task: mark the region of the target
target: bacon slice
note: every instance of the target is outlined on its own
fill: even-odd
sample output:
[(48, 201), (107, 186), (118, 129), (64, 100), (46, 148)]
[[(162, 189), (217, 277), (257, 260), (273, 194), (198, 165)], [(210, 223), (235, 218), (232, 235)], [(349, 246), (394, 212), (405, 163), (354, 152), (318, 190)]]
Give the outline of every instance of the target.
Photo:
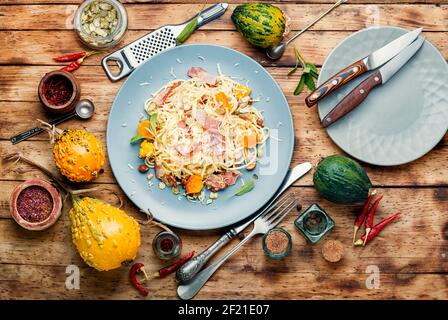
[(168, 186), (171, 186), (175, 188), (177, 187), (177, 181), (174, 176), (173, 176), (170, 174), (166, 174), (164, 170), (155, 164), (154, 166), (156, 179), (157, 178), (163, 182)]
[(193, 116), (199, 123), (204, 129), (213, 132), (218, 132), (219, 129), (219, 125), (222, 123), (220, 121), (210, 116), (204, 111), (202, 109), (198, 109), (194, 112)]
[(225, 171), (227, 172), (222, 172), (218, 174), (213, 174), (208, 177), (205, 182), (206, 187), (210, 190), (214, 192), (217, 192), (226, 188), (231, 185), (235, 184), (237, 179), (240, 175), (240, 173), (239, 172), (231, 171)]
[(187, 74), (189, 77), (194, 78), (196, 77), (201, 79), (207, 84), (211, 86), (215, 86), (217, 82), (217, 77), (211, 74), (210, 74), (204, 69), (200, 67), (192, 67), (188, 70)]
[(171, 87), (166, 88), (160, 92), (154, 97), (153, 102), (157, 104), (155, 105), (161, 106), (166, 100), (174, 89), (178, 87), (181, 83), (180, 81), (173, 83)]

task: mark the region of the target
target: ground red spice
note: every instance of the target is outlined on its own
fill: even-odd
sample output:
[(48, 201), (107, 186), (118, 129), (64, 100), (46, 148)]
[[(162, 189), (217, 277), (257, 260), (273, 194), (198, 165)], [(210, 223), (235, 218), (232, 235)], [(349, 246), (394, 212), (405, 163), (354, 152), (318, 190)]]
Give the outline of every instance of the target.
[(166, 238), (161, 240), (160, 245), (161, 250), (165, 252), (171, 252), (173, 248), (174, 243), (173, 242), (171, 239)]
[(43, 88), (43, 93), (48, 103), (54, 106), (58, 106), (66, 104), (69, 101), (73, 94), (73, 88), (72, 84), (68, 78), (61, 76), (54, 76), (49, 79), (44, 83)]
[(24, 219), (29, 222), (40, 222), (45, 220), (50, 214), (53, 208), (53, 202), (51, 196), (49, 192), (43, 188), (39, 186), (30, 186), (21, 191), (17, 199), (17, 210), (20, 216)]
[(288, 237), (282, 232), (280, 231), (273, 231), (268, 234), (265, 240), (266, 247), (270, 252), (274, 254), (278, 254), (282, 253), (287, 249), (289, 241)]

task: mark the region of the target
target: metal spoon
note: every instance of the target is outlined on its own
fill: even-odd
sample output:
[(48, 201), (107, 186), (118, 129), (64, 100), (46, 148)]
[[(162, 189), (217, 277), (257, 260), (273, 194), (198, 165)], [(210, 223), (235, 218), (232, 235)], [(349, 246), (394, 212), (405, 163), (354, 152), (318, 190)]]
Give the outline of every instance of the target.
[[(56, 125), (66, 121), (76, 116), (77, 117), (84, 120), (88, 119), (92, 117), (94, 113), (94, 104), (90, 100), (86, 99), (81, 99), (77, 104), (73, 111), (49, 122), (50, 125)], [(36, 127), (18, 134), (10, 138), (11, 144), (16, 144), (27, 139), (44, 131), (46, 131), (40, 127)]]
[(266, 50), (266, 55), (271, 59), (276, 60), (280, 58), (283, 54), (286, 48), (290, 43), (307, 30), (320, 20), (326, 15), (341, 4), (346, 2), (349, 0), (339, 0), (330, 8), (319, 16), (311, 23), (306, 27), (289, 39), (285, 41), (283, 41), (279, 44), (275, 46), (271, 47)]

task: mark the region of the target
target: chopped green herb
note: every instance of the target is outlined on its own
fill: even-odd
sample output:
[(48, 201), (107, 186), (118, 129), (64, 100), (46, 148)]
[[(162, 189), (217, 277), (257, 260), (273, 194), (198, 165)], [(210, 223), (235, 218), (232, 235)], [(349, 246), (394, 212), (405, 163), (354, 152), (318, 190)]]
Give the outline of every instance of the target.
[(254, 187), (254, 181), (252, 180), (247, 181), (249, 182), (244, 182), (236, 191), (233, 195), (237, 196), (241, 196), (251, 191)]
[(147, 137), (137, 134), (136, 134), (131, 138), (130, 143), (133, 144), (141, 140), (146, 138)]
[(156, 131), (157, 117), (157, 113), (155, 113), (150, 115), (149, 124), (149, 131), (154, 135), (152, 136), (156, 136)]

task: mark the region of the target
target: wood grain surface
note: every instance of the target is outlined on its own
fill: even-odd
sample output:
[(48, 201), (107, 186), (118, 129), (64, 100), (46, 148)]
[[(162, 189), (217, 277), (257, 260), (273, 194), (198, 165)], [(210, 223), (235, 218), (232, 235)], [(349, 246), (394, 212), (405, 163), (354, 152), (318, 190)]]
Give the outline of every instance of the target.
[[(296, 193), (304, 208), (315, 202), (319, 203), (336, 222), (336, 226), (326, 239), (339, 239), (345, 245), (346, 255), (339, 264), (326, 263), (320, 252), (322, 244), (310, 245), (294, 227), (293, 222), (299, 212), (292, 213), (282, 224), (293, 236), (293, 249), (289, 257), (280, 261), (270, 260), (263, 255), (259, 238), (244, 247), (219, 270), (198, 295), (200, 299), (448, 299), (448, 135), (428, 154), (412, 163), (396, 167), (379, 167), (364, 165), (376, 189), (385, 196), (378, 212), (378, 220), (400, 210), (403, 218), (392, 224), (365, 248), (352, 248), (351, 243), (353, 218), (360, 207), (336, 205), (321, 198), (313, 188), (311, 173), (299, 181), (288, 191)], [(57, 173), (47, 136), (43, 133), (13, 147), (8, 139), (12, 135), (36, 125), (36, 119), (50, 119), (38, 102), (37, 86), (41, 76), (59, 66), (50, 58), (83, 50), (72, 29), (71, 18), (80, 0), (0, 0), (0, 155), (21, 152)], [(50, 230), (34, 233), (21, 229), (9, 215), (8, 202), (12, 189), (26, 179), (45, 176), (29, 165), (21, 164), (7, 170), (0, 169), (0, 299), (142, 299), (137, 291), (129, 284), (127, 268), (101, 273), (85, 266), (72, 244), (66, 206), (60, 220)], [(425, 36), (439, 49), (444, 57), (448, 58), (448, 1), (434, 0), (419, 1), (401, 0), (349, 0), (350, 4), (342, 5), (294, 42), (306, 59), (320, 66), (333, 47), (353, 32), (372, 25), (392, 25), (408, 28), (423, 27)], [(228, 1), (232, 4), (225, 16), (201, 28), (187, 42), (215, 43), (231, 47), (249, 55), (266, 67), (280, 85), (288, 100), (294, 119), (296, 144), (292, 165), (310, 160), (314, 167), (322, 157), (343, 152), (333, 144), (320, 125), (316, 110), (307, 108), (304, 102), (307, 90), (297, 97), (292, 94), (298, 81), (298, 75), (288, 77), (287, 73), (295, 63), (291, 46), (282, 59), (272, 62), (242, 39), (230, 20), (230, 12), (239, 1)], [(94, 100), (96, 115), (89, 121), (70, 120), (60, 128), (85, 128), (96, 135), (105, 146), (105, 131), (109, 108), (122, 82), (110, 83), (98, 62), (105, 53), (90, 57), (76, 74), (81, 83), (82, 97)], [(164, 24), (182, 21), (195, 14), (202, 6), (200, 1), (170, 0), (162, 1), (124, 1), (129, 17), (129, 29), (121, 46)], [(299, 30), (330, 5), (333, 0), (274, 1), (289, 15), (291, 30)], [(204, 249), (220, 235), (222, 231), (192, 232), (177, 230), (184, 241), (184, 251)], [(145, 216), (126, 198), (117, 185), (107, 162), (104, 174), (89, 186), (100, 186), (118, 193), (124, 200), (124, 210), (140, 220)], [(142, 244), (138, 258), (151, 271), (161, 268), (162, 264), (153, 254), (151, 244), (156, 228), (142, 227)], [(150, 299), (176, 299), (176, 286), (173, 276), (149, 282)], [(79, 265), (81, 277), (80, 290), (66, 290), (66, 267), (71, 264)], [(380, 269), (380, 288), (369, 290), (365, 284), (370, 274), (365, 270), (372, 265)], [(94, 195), (113, 204), (117, 199), (108, 192)]]

